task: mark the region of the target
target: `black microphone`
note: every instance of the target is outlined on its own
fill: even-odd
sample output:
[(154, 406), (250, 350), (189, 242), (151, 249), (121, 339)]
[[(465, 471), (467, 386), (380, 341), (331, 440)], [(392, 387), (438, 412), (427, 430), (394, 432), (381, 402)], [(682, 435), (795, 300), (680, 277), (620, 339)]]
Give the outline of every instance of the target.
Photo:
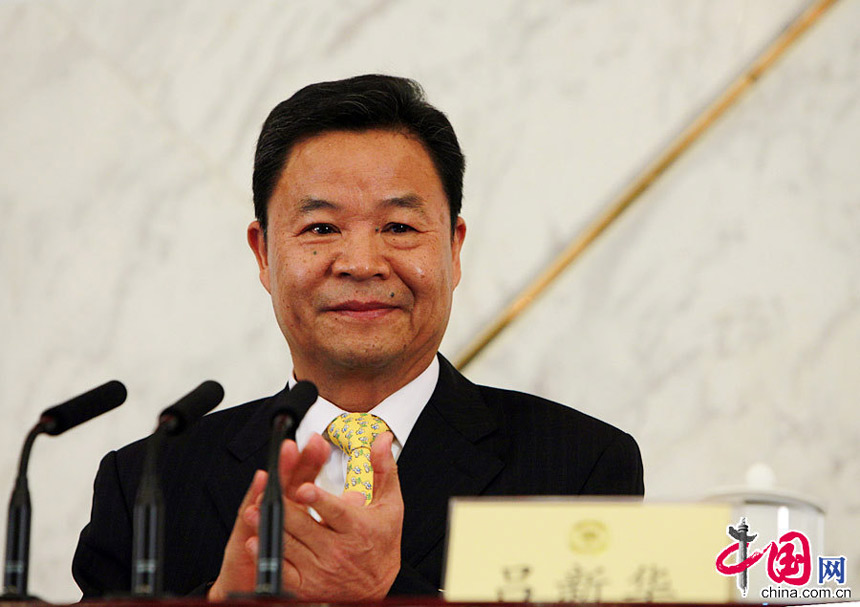
[(188, 426), (207, 413), (220, 403), (224, 396), (224, 389), (218, 382), (211, 380), (206, 380), (191, 392), (163, 411), (159, 417), (159, 428), (163, 427), (169, 435), (176, 435), (184, 431)]
[(220, 403), (224, 395), (223, 388), (217, 382), (209, 380), (204, 382), (161, 413), (156, 430), (147, 442), (143, 471), (137, 493), (133, 513), (132, 595), (153, 597), (160, 595), (163, 587), (163, 512), (164, 508), (163, 499), (156, 472), (156, 462), (166, 437), (179, 434)]
[(285, 438), (295, 438), (295, 430), (311, 406), (317, 400), (318, 392), (316, 386), (308, 381), (300, 381), (278, 401), (272, 415), (272, 434), (269, 447), (268, 462), (268, 481), (260, 506), (260, 516), (258, 532), (259, 544), (255, 594), (269, 596), (281, 595), (282, 590), (283, 516), (284, 509), (282, 498), (278, 467), (280, 447)]
[(27, 471), (31, 450), (36, 437), (41, 434), (59, 435), (67, 430), (121, 405), (127, 397), (126, 387), (120, 382), (114, 380), (43, 412), (40, 419), (27, 436), (21, 453), (16, 481), (10, 498), (7, 520), (6, 549), (4, 567), (4, 599), (26, 599), (28, 582), (30, 527), (32, 513), (27, 478)]
[(127, 399), (127, 389), (121, 382), (113, 380), (61, 404), (48, 409), (42, 413), (40, 422), (44, 427), (44, 432), (55, 436), (121, 405)]
[(309, 381), (299, 381), (287, 394), (286, 398), (279, 400), (272, 414), (272, 426), (281, 426), (285, 438), (294, 438), (296, 427), (316, 400), (318, 396), (318, 391), (315, 385)]

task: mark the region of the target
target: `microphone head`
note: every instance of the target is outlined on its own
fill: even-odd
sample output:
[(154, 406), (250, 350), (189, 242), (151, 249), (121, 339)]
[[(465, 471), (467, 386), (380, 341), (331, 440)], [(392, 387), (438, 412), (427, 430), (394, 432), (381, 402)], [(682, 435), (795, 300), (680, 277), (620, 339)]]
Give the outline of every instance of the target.
[(316, 400), (318, 396), (318, 391), (315, 385), (309, 381), (299, 381), (293, 388), (288, 391), (285, 398), (280, 400), (276, 406), (272, 414), (272, 420), (281, 415), (288, 415), (292, 417), (296, 425), (301, 421), (310, 407)]
[(172, 435), (179, 434), (201, 417), (216, 407), (224, 397), (223, 387), (217, 382), (212, 380), (207, 380), (162, 412), (159, 417), (159, 425), (164, 426), (168, 433)]
[(112, 380), (87, 392), (46, 410), (42, 413), (40, 422), (47, 434), (56, 436), (78, 425), (121, 405), (127, 399), (127, 389), (120, 381)]
[(316, 386), (311, 381), (299, 381), (289, 392), (289, 400), (297, 409), (306, 411), (315, 402), (318, 397), (318, 391)]

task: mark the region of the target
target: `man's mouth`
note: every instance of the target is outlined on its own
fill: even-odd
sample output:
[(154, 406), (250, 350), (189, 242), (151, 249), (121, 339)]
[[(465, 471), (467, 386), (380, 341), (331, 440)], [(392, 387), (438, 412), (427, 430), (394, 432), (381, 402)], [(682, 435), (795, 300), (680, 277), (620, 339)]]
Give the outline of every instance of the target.
[(381, 301), (362, 301), (352, 300), (331, 305), (326, 307), (326, 311), (357, 319), (374, 319), (384, 316), (398, 308), (398, 306), (393, 305), (389, 302)]

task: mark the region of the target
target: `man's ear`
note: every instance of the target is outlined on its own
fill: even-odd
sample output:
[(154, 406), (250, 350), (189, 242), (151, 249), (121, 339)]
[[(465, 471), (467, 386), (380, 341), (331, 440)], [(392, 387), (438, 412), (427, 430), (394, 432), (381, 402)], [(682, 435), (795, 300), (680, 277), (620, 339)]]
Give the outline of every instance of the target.
[(248, 226), (247, 233), (247, 237), (248, 243), (255, 255), (259, 269), (259, 277), (260, 281), (266, 290), (271, 293), (270, 285), (268, 257), (267, 253), (266, 234), (259, 222), (255, 220)]
[(464, 219), (458, 216), (456, 222), (452, 238), (452, 247), (453, 287), (458, 286), (461, 276), (461, 271), (460, 254), (466, 234), (466, 225)]

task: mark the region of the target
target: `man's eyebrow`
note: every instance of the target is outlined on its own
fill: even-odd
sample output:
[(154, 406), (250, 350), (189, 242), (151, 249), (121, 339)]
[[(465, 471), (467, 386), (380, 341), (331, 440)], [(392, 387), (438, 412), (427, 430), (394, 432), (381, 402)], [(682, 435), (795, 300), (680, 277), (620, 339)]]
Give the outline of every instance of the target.
[[(381, 201), (380, 206), (387, 208), (395, 208), (412, 210), (417, 212), (422, 215), (426, 215), (424, 199), (416, 194), (410, 194), (406, 195), (388, 198)], [(338, 204), (327, 200), (310, 197), (305, 197), (299, 201), (298, 208), (298, 212), (303, 215), (309, 214), (315, 211), (322, 210), (336, 210), (340, 208)]]
[(326, 200), (307, 197), (300, 200), (298, 207), (299, 213), (303, 215), (319, 210), (334, 210), (338, 208), (336, 204)]
[(426, 215), (425, 204), (424, 199), (416, 194), (409, 194), (404, 196), (389, 198), (382, 201), (381, 206), (389, 208), (397, 208), (417, 211), (420, 215)]

